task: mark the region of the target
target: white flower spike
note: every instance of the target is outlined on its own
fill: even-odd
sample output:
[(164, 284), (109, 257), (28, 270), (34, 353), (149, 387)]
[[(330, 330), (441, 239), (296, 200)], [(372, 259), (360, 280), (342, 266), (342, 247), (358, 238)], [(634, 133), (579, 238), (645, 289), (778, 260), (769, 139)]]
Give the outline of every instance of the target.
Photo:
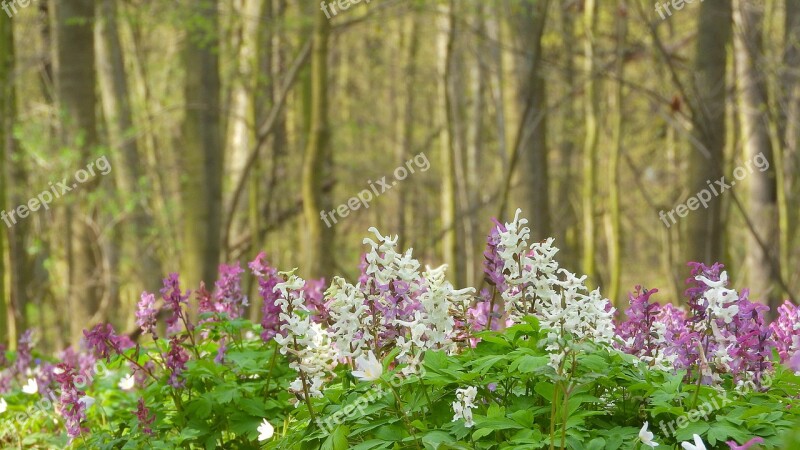
[(383, 373), (383, 367), (381, 361), (379, 361), (370, 349), (366, 359), (363, 355), (356, 358), (356, 366), (358, 370), (352, 372), (353, 376), (363, 381), (374, 381), (380, 378)]
[(0, 398), (0, 414), (4, 413), (7, 409), (7, 403), (4, 398)]
[(638, 435), (639, 438), (642, 443), (649, 446), (653, 448), (657, 447), (659, 444), (653, 441), (654, 435), (652, 432), (648, 431), (648, 422), (646, 421), (640, 431)]
[(22, 391), (27, 394), (32, 395), (38, 393), (38, 384), (35, 378), (29, 378), (26, 385), (22, 387)]
[(694, 444), (687, 442), (683, 442), (681, 445), (684, 450), (707, 450), (705, 446), (703, 441), (699, 435), (695, 434), (693, 436), (694, 440)]
[(261, 442), (270, 439), (274, 434), (274, 428), (267, 419), (263, 419), (262, 423), (258, 428), (259, 435), (258, 439), (260, 443)]

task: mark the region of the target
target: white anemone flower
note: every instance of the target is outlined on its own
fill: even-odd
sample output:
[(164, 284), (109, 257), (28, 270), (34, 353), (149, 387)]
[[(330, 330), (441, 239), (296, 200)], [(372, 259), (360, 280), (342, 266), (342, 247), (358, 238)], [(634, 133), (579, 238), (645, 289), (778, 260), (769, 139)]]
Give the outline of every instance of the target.
[(130, 390), (134, 387), (135, 383), (135, 378), (134, 376), (129, 374), (124, 377), (119, 381), (118, 386), (120, 389), (125, 390)]
[(381, 362), (376, 357), (374, 353), (370, 350), (367, 355), (367, 359), (363, 355), (356, 358), (356, 366), (358, 370), (352, 372), (353, 376), (363, 381), (374, 381), (380, 378), (383, 373), (383, 367)]
[(96, 400), (93, 397), (87, 396), (82, 396), (78, 401), (78, 402), (83, 404), (87, 410), (89, 408), (95, 403)]
[(687, 442), (683, 442), (681, 445), (684, 450), (707, 450), (700, 436), (696, 434), (693, 435), (694, 440), (694, 444)]
[(267, 440), (271, 438), (274, 434), (274, 428), (267, 419), (263, 419), (262, 423), (256, 430), (260, 433), (258, 438), (259, 442)]
[(29, 378), (26, 385), (21, 388), (24, 393), (32, 395), (38, 393), (38, 384), (35, 378)]
[(646, 421), (640, 431), (638, 435), (639, 438), (642, 443), (649, 446), (653, 448), (657, 447), (659, 444), (653, 441), (654, 435), (652, 432), (648, 431), (648, 422)]

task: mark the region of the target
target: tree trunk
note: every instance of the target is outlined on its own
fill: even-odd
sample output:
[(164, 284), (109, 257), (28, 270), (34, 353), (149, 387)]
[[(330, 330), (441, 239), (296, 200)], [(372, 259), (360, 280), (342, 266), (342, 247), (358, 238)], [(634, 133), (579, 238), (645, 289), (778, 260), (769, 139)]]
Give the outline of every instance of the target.
[(330, 159), (330, 132), (328, 118), (328, 94), (327, 90), (328, 74), (328, 50), (330, 30), (330, 22), (322, 11), (317, 11), (314, 28), (311, 66), (310, 107), (309, 135), (305, 151), (302, 181), (303, 209), (306, 223), (305, 256), (308, 278), (326, 277), (330, 279), (334, 269), (333, 241), (334, 237), (334, 224), (326, 225), (320, 216), (330, 210), (330, 196), (323, 191), (323, 183), (330, 171), (330, 167), (326, 167)]
[(207, 0), (200, 3), (195, 9), (205, 25), (202, 33), (190, 33), (187, 37), (185, 52), (185, 116), (182, 128), (183, 157), (182, 172), (186, 174), (181, 180), (183, 232), (183, 267), (187, 286), (195, 288), (202, 279), (208, 286), (212, 286), (217, 276), (217, 267), (220, 257), (220, 242), (222, 210), (222, 173), (223, 161), (221, 145), (220, 102), (220, 86), (218, 52), (219, 48), (219, 26), (216, 0)]
[(0, 298), (0, 342), (16, 343), (17, 339), (16, 318), (14, 304), (6, 291), (6, 246), (5, 241), (9, 224), (5, 222), (5, 215), (9, 206), (6, 201), (6, 164), (7, 158), (13, 145), (13, 125), (15, 118), (14, 98), (15, 84), (13, 77), (14, 63), (14, 44), (12, 20), (6, 14), (0, 14), (0, 211), (2, 211), (4, 223), (0, 223)]
[[(696, 47), (694, 89), (690, 98), (685, 100), (693, 103), (693, 131), (696, 147), (690, 152), (688, 169), (689, 183), (688, 191), (693, 193), (708, 189), (707, 180), (719, 180), (723, 175), (723, 153), (726, 135), (725, 115), (727, 54), (726, 50), (731, 34), (731, 0), (701, 2), (699, 9), (698, 37)], [(686, 217), (686, 235), (682, 267), (685, 271), (685, 262), (694, 261), (710, 264), (723, 259), (722, 203), (720, 198), (714, 198), (706, 208), (699, 208)]]
[[(56, 12), (57, 75), (56, 80), (58, 102), (65, 121), (62, 125), (63, 138), (65, 146), (78, 148), (81, 162), (86, 165), (93, 157), (93, 150), (97, 143), (97, 133), (95, 109), (97, 101), (95, 91), (96, 82), (93, 26), (95, 18), (94, 2), (90, 0), (63, 0), (52, 4)], [(99, 238), (92, 227), (97, 217), (96, 210), (85, 200), (97, 186), (100, 179), (96, 177), (83, 185), (78, 195), (82, 197), (68, 209), (71, 254), (70, 265), (69, 302), (71, 315), (71, 337), (74, 344), (80, 339), (90, 317), (100, 306), (103, 279), (97, 242)]]
[[(734, 37), (738, 95), (738, 116), (742, 131), (745, 153), (748, 159), (752, 161), (762, 158), (769, 162), (773, 162), (772, 144), (770, 139), (768, 117), (764, 113), (767, 108), (767, 98), (766, 83), (757, 68), (763, 64), (762, 26), (763, 14), (761, 7), (745, 0), (734, 0), (734, 22), (736, 26)], [(777, 280), (780, 274), (778, 263), (778, 239), (779, 235), (775, 163), (765, 170), (753, 170), (747, 177), (749, 188), (748, 214), (754, 227), (748, 235), (746, 260), (751, 298), (762, 299), (775, 311), (780, 301)]]
[[(579, 137), (575, 131), (580, 123), (575, 102), (571, 94), (560, 109), (560, 118), (557, 131), (559, 151), (556, 166), (560, 168), (560, 173), (552, 174), (555, 188), (555, 201), (552, 213), (553, 224), (553, 237), (556, 238), (562, 265), (573, 270), (579, 266), (579, 253), (578, 214), (573, 191), (574, 181), (578, 175), (575, 166), (575, 153)], [(562, 3), (560, 14), (561, 39), (564, 43), (562, 54), (564, 67), (562, 80), (565, 86), (566, 92), (574, 92), (576, 88), (576, 73), (574, 60), (575, 50), (571, 43), (575, 41), (574, 30), (576, 19), (572, 1)]]
[(452, 56), (455, 38), (455, 17), (453, 1), (450, 0), (442, 5), (437, 22), (439, 31), (437, 38), (438, 78), (438, 93), (439, 103), (437, 110), (439, 118), (437, 122), (441, 128), (440, 138), (442, 175), (441, 188), (441, 224), (443, 232), (442, 247), (443, 261), (451, 268), (448, 272), (452, 281), (458, 266), (458, 248), (456, 224), (457, 207), (456, 202), (457, 189), (455, 177), (455, 163), (452, 122), (452, 105), (449, 89), (449, 81), (451, 73)]
[[(399, 41), (404, 51), (405, 65), (402, 74), (402, 94), (401, 109), (397, 123), (397, 135), (395, 149), (395, 153), (398, 166), (403, 165), (412, 156), (413, 146), (413, 136), (415, 97), (415, 87), (416, 61), (419, 44), (419, 37), (416, 12), (412, 10), (406, 18), (400, 31), (401, 37)], [(405, 186), (397, 192), (397, 225), (396, 232), (399, 237), (398, 246), (401, 250), (406, 248), (406, 208), (408, 208), (406, 192), (413, 186)]]
[(606, 294), (619, 309), (625, 304), (624, 299), (620, 298), (622, 265), (622, 237), (621, 228), (619, 164), (623, 148), (624, 132), (624, 111), (623, 96), (625, 55), (627, 35), (627, 0), (619, 0), (616, 17), (617, 27), (617, 42), (615, 68), (617, 80), (613, 95), (614, 113), (613, 138), (613, 146), (609, 160), (608, 172), (609, 204), (608, 210), (610, 238), (608, 244), (609, 268), (610, 287)]
[(582, 206), (583, 222), (583, 245), (582, 268), (583, 272), (588, 278), (588, 283), (596, 285), (599, 281), (596, 275), (595, 263), (596, 253), (596, 245), (595, 240), (596, 232), (595, 213), (594, 206), (596, 198), (596, 172), (599, 131), (598, 114), (600, 99), (600, 89), (595, 59), (598, 5), (596, 0), (586, 0), (584, 7), (584, 24), (586, 35), (584, 44), (585, 72), (587, 79), (584, 98), (585, 136), (583, 155)]
[[(783, 80), (784, 94), (781, 111), (785, 111), (784, 127), (785, 131), (785, 144), (783, 158), (784, 201), (786, 205), (800, 205), (800, 26), (800, 3), (796, 0), (786, 0), (785, 35), (784, 67), (785, 73)], [(791, 267), (789, 263), (791, 257), (800, 258), (800, 250), (795, 243), (798, 237), (796, 233), (800, 219), (798, 208), (786, 208), (785, 222), (782, 227), (782, 234), (785, 238), (782, 249), (786, 256), (782, 260), (782, 268), (786, 271)]]
[(141, 263), (136, 265), (142, 288), (151, 292), (158, 288), (164, 275), (156, 251), (156, 245), (152, 236), (154, 221), (145, 207), (145, 203), (148, 199), (137, 194), (144, 191), (139, 181), (143, 178), (143, 159), (140, 155), (137, 139), (133, 133), (133, 123), (128, 83), (117, 23), (117, 8), (115, 0), (101, 0), (96, 40), (98, 75), (101, 97), (110, 146), (114, 150), (116, 183), (122, 193), (136, 196), (130, 216), (130, 223), (135, 241), (136, 258)]
[[(254, 101), (258, 76), (257, 68), (260, 27), (264, 0), (237, 0), (234, 4), (234, 8), (241, 20), (236, 32), (240, 37), (237, 48), (232, 49), (236, 52), (235, 60), (236, 68), (231, 81), (231, 103), (228, 114), (226, 148), (226, 155), (230, 156), (226, 163), (226, 179), (233, 180), (240, 179), (247, 163), (248, 156), (254, 144), (254, 132), (255, 114)], [(237, 220), (236, 211), (231, 212), (235, 215), (226, 219), (233, 222), (228, 228), (234, 236), (226, 236), (226, 252), (231, 241), (245, 224), (257, 226), (257, 217), (250, 214), (248, 220)], [(256, 207), (257, 192), (252, 192), (252, 181), (244, 193), (249, 201), (240, 209), (245, 210)], [(257, 173), (250, 173), (251, 180), (256, 181)], [(225, 211), (231, 211), (227, 206)]]
[[(549, 199), (549, 168), (547, 142), (547, 104), (545, 75), (542, 69), (542, 37), (544, 32), (550, 0), (535, 2), (527, 2), (516, 4), (510, 12), (516, 38), (516, 47), (525, 51), (524, 56), (517, 58), (517, 74), (520, 79), (518, 83), (519, 88), (518, 115), (519, 119), (525, 121), (519, 149), (520, 155), (519, 169), (515, 176), (521, 186), (518, 195), (518, 204), (510, 208), (511, 212), (520, 206), (530, 220), (531, 240), (538, 241), (545, 239), (551, 235), (551, 221)], [(527, 111), (527, 117), (522, 116)]]

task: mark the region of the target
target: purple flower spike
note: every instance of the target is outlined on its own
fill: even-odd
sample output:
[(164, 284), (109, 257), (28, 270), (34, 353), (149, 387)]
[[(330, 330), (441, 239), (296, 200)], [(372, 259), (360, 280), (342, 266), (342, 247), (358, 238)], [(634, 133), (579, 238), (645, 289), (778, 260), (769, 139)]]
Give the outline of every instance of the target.
[(142, 330), (145, 334), (150, 333), (155, 341), (157, 338), (156, 327), (158, 310), (155, 305), (155, 297), (153, 293), (143, 292), (137, 305), (136, 318), (136, 323)]

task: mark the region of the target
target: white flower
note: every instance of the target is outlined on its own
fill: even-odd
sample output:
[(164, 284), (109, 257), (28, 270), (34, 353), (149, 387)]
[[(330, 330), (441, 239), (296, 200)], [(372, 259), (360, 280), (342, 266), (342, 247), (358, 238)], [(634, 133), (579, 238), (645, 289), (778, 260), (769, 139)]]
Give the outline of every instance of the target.
[(122, 378), (118, 384), (118, 387), (123, 390), (130, 390), (134, 387), (135, 383), (135, 378), (134, 376), (129, 374)]
[(53, 373), (57, 375), (63, 374), (65, 372), (64, 369), (60, 368), (61, 367), (57, 367), (53, 369)]
[(85, 408), (87, 409), (92, 406), (95, 402), (95, 398), (88, 396), (83, 396), (77, 401), (80, 403), (84, 404)]
[(638, 435), (640, 440), (643, 444), (654, 448), (658, 446), (659, 444), (653, 441), (654, 434), (648, 430), (648, 422), (646, 421), (640, 431)]
[(0, 398), (0, 413), (4, 413), (7, 409), (7, 403), (4, 398)]
[(353, 376), (363, 381), (374, 381), (380, 378), (383, 373), (383, 367), (381, 362), (376, 357), (371, 349), (367, 354), (368, 358), (364, 358), (363, 355), (356, 358), (356, 366), (358, 370), (352, 372)]
[(37, 393), (38, 391), (38, 384), (35, 378), (29, 378), (26, 385), (21, 388), (24, 393), (32, 395)]
[(469, 428), (474, 425), (473, 419), (472, 410), (476, 408), (474, 401), (477, 394), (477, 388), (472, 386), (462, 389), (457, 389), (456, 394), (456, 400), (452, 404), (454, 415), (452, 421), (457, 421), (461, 419), (465, 421), (465, 427)]
[(274, 434), (274, 428), (267, 419), (263, 419), (262, 424), (256, 429), (260, 433), (258, 438), (259, 442), (270, 439)]
[(681, 445), (684, 450), (707, 450), (702, 440), (699, 435), (695, 434), (693, 436), (694, 440), (694, 444), (687, 442), (683, 442)]

